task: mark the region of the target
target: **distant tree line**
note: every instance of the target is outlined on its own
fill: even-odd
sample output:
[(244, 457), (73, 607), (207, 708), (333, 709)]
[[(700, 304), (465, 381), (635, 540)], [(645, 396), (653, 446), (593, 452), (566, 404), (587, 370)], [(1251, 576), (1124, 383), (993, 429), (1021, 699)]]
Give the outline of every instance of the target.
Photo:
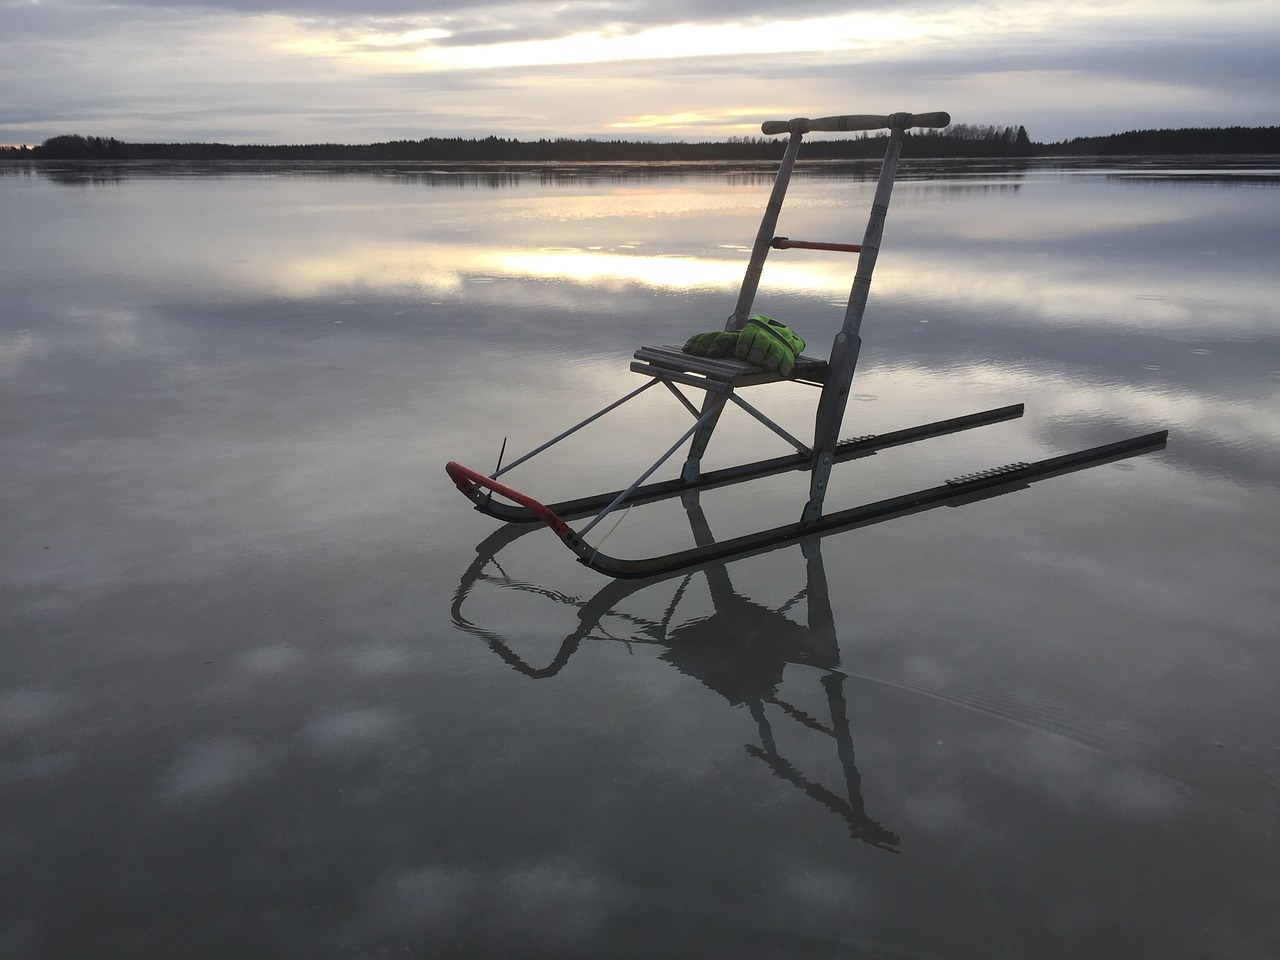
[[(240, 145), (213, 143), (129, 143), (113, 138), (66, 135), (50, 138), (35, 148), (22, 148), (21, 157), (44, 160), (170, 161), (294, 161), (527, 162), (779, 160), (785, 147), (784, 138), (732, 137), (720, 142), (667, 142), (558, 138), (523, 141), (493, 136), (477, 139), (435, 137), (368, 144)], [(1030, 156), (1034, 148), (1024, 128), (958, 125), (943, 130), (907, 134), (904, 157)], [(804, 156), (815, 159), (849, 159), (882, 157), (887, 134), (840, 139), (807, 141)]]
[[(216, 143), (129, 143), (113, 138), (64, 135), (51, 138), (36, 147), (0, 148), (0, 159), (129, 161), (243, 161), (542, 162), (658, 162), (776, 160), (781, 157), (785, 139), (773, 137), (731, 137), (721, 142), (667, 142), (558, 138), (528, 141), (492, 136), (476, 139), (435, 137), (368, 144), (239, 145)], [(1046, 155), (1193, 154), (1280, 153), (1280, 127), (1236, 127), (1215, 129), (1145, 130), (1045, 144), (1031, 142), (1025, 127), (955, 124), (944, 129), (907, 133), (902, 156), (910, 158), (1022, 157)], [(873, 159), (883, 155), (887, 133), (806, 142), (802, 156), (812, 159)]]
[(1223, 128), (1193, 128), (1132, 131), (1105, 136), (1075, 138), (1043, 146), (1040, 152), (1057, 155), (1174, 155), (1215, 154), (1280, 154), (1280, 127), (1236, 127)]

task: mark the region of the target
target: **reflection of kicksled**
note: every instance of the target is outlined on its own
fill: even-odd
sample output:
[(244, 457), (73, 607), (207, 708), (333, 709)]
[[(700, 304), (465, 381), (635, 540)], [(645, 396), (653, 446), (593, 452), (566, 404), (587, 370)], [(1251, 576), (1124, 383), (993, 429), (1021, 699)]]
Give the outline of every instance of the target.
[[(791, 133), (755, 243), (734, 311), (724, 330), (740, 331), (748, 320), (768, 250), (802, 248), (858, 252), (857, 267), (841, 330), (836, 334), (828, 361), (801, 355), (786, 378), (739, 360), (691, 356), (674, 346), (640, 347), (630, 368), (650, 378), (644, 385), (488, 476), (451, 461), (446, 468), (452, 480), (482, 511), (509, 522), (544, 521), (586, 566), (615, 577), (650, 577), (720, 559), (745, 556), (805, 537), (817, 536), (926, 509), (1009, 492), (1033, 481), (1162, 448), (1167, 438), (1166, 430), (1035, 462), (1017, 462), (951, 479), (940, 485), (845, 510), (824, 513), (824, 500), (831, 469), (836, 463), (886, 448), (1021, 416), (1022, 404), (976, 413), (877, 436), (837, 441), (861, 343), (859, 334), (904, 134), (911, 127), (943, 127), (951, 121), (946, 112), (917, 115), (902, 113), (886, 116), (847, 116), (767, 122), (761, 127), (765, 134)], [(547, 505), (504, 484), (497, 478), (657, 384), (663, 384), (695, 418), (693, 425), (632, 484), (623, 490)], [(810, 471), (809, 497), (798, 522), (657, 557), (630, 560), (609, 557), (583, 539), (607, 515), (620, 508), (795, 470)], [(788, 240), (773, 235), (802, 137), (809, 132), (885, 129), (891, 131), (862, 245)], [(732, 402), (793, 446), (797, 453), (703, 473), (699, 465), (723, 409)], [(805, 445), (737, 394), (737, 389), (784, 380), (820, 387), (812, 445)], [(651, 484), (644, 481), (688, 442), (686, 458), (680, 478)], [(692, 402), (677, 385), (704, 391), (701, 405)], [(592, 517), (579, 531), (568, 528), (567, 520)]]
[[(683, 623), (676, 622), (677, 610), (697, 572), (685, 574), (660, 618), (625, 613), (617, 606), (628, 597), (652, 585), (635, 580), (614, 580), (587, 600), (573, 597), (511, 577), (496, 559), (499, 552), (530, 529), (506, 525), (477, 546), (477, 557), (462, 577), (451, 607), (454, 624), (482, 640), (509, 666), (531, 679), (547, 679), (559, 673), (585, 641), (603, 639), (665, 647), (659, 658), (738, 707), (745, 705), (755, 723), (758, 743), (743, 744), (747, 754), (765, 764), (773, 773), (845, 821), (852, 838), (895, 853), (900, 841), (896, 834), (869, 816), (864, 805), (845, 696), (846, 674), (839, 670), (840, 654), (818, 538), (800, 542), (806, 559), (806, 587), (775, 610), (737, 593), (723, 564), (708, 564), (699, 572), (706, 578), (714, 613)], [(491, 586), (528, 593), (577, 608), (579, 624), (544, 665), (530, 664), (502, 636), (468, 619), (464, 609), (478, 588)], [(828, 787), (784, 756), (774, 724), (788, 724), (785, 733), (807, 738), (822, 736), (833, 740), (842, 782), (839, 787)], [(828, 718), (820, 717), (778, 694), (788, 665), (818, 670)], [(697, 543), (709, 543), (711, 534), (694, 494), (684, 501)], [(788, 615), (804, 599), (808, 622), (803, 626)], [(621, 625), (622, 635), (615, 635), (612, 621)]]

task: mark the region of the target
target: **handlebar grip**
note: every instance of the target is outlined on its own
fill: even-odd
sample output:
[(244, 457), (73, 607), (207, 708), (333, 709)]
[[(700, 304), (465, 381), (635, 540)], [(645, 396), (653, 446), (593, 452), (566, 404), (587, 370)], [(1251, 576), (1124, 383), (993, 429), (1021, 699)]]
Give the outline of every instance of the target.
[(951, 123), (950, 114), (940, 111), (923, 114), (897, 113), (890, 115), (849, 115), (833, 116), (815, 119), (797, 118), (787, 121), (768, 121), (763, 123), (761, 128), (764, 135), (774, 135), (791, 132), (803, 134), (815, 131), (864, 131), (888, 128), (895, 129), (906, 129), (912, 127), (945, 127)]

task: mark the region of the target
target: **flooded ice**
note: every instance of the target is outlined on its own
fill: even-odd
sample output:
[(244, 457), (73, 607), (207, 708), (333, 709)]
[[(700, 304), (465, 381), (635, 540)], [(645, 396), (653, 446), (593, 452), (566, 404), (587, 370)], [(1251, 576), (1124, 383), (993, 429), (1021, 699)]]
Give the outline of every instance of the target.
[[(0, 511), (0, 808), (5, 819), (0, 954), (15, 957), (754, 956), (1274, 958), (1280, 951), (1280, 644), (1280, 324), (1273, 273), (1280, 236), (1280, 165), (1246, 162), (904, 164), (887, 222), (843, 436), (867, 435), (1019, 402), (1024, 415), (838, 465), (827, 505), (849, 507), (961, 475), (1168, 428), (1166, 449), (1039, 482), (1010, 495), (926, 511), (658, 581), (611, 581), (579, 565), (548, 530), (500, 525), (472, 510), (443, 473), (449, 459), (491, 471), (506, 438), (506, 461), (644, 382), (627, 369), (633, 349), (719, 328), (730, 311), (772, 174), (765, 166), (425, 169), (7, 168), (0, 177)], [(691, 417), (657, 389), (508, 476), (518, 488), (549, 502), (625, 486), (681, 433)], [(628, 510), (594, 530), (616, 556), (645, 556), (796, 520), (808, 491), (803, 472)], [(827, 354), (852, 278), (843, 254), (775, 251), (756, 304)], [(797, 174), (779, 233), (857, 243), (874, 183), (874, 166), (814, 164)], [(708, 469), (788, 453), (787, 445), (737, 410), (717, 430)], [(809, 436), (814, 391), (780, 384), (747, 395), (789, 432)]]

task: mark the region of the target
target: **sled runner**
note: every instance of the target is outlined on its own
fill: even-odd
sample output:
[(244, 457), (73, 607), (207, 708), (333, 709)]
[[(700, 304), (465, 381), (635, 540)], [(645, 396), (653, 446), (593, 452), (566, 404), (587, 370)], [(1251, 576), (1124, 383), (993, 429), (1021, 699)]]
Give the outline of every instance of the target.
[[(738, 356), (691, 353), (675, 345), (643, 346), (636, 350), (630, 368), (648, 379), (641, 386), (488, 476), (452, 461), (445, 466), (452, 481), (480, 510), (506, 522), (545, 522), (585, 565), (613, 577), (652, 577), (712, 561), (749, 555), (787, 542), (822, 535), (932, 507), (1006, 493), (1037, 480), (1162, 448), (1168, 438), (1165, 430), (1036, 462), (1017, 462), (950, 479), (941, 484), (853, 508), (826, 513), (823, 505), (833, 465), (880, 450), (1018, 417), (1024, 412), (1021, 403), (869, 437), (838, 441), (861, 343), (860, 331), (904, 135), (909, 128), (948, 126), (948, 113), (923, 114), (855, 115), (767, 122), (761, 126), (765, 135), (790, 134), (733, 311), (724, 328), (725, 335), (745, 336), (764, 321), (791, 333), (768, 318), (752, 317), (752, 307), (766, 257), (771, 249), (816, 249), (857, 253), (857, 265), (841, 328), (835, 336), (828, 361), (796, 352), (771, 371)], [(584, 539), (606, 516), (621, 508), (738, 483), (790, 471), (809, 472), (809, 496), (798, 521), (733, 539), (643, 559), (620, 559), (603, 554)], [(666, 452), (625, 489), (548, 505), (510, 487), (498, 478), (660, 383), (694, 416), (694, 422)], [(890, 132), (862, 244), (805, 241), (775, 236), (778, 218), (803, 137), (811, 131), (867, 131), (887, 128)], [(796, 449), (794, 454), (703, 472), (700, 464), (723, 410), (733, 403)], [(810, 385), (818, 389), (812, 442), (800, 441), (740, 395), (739, 389), (784, 381)], [(687, 444), (679, 478), (648, 483), (651, 475)], [(701, 403), (692, 402), (681, 387), (702, 391)], [(591, 517), (578, 531), (569, 527), (568, 521)]]

